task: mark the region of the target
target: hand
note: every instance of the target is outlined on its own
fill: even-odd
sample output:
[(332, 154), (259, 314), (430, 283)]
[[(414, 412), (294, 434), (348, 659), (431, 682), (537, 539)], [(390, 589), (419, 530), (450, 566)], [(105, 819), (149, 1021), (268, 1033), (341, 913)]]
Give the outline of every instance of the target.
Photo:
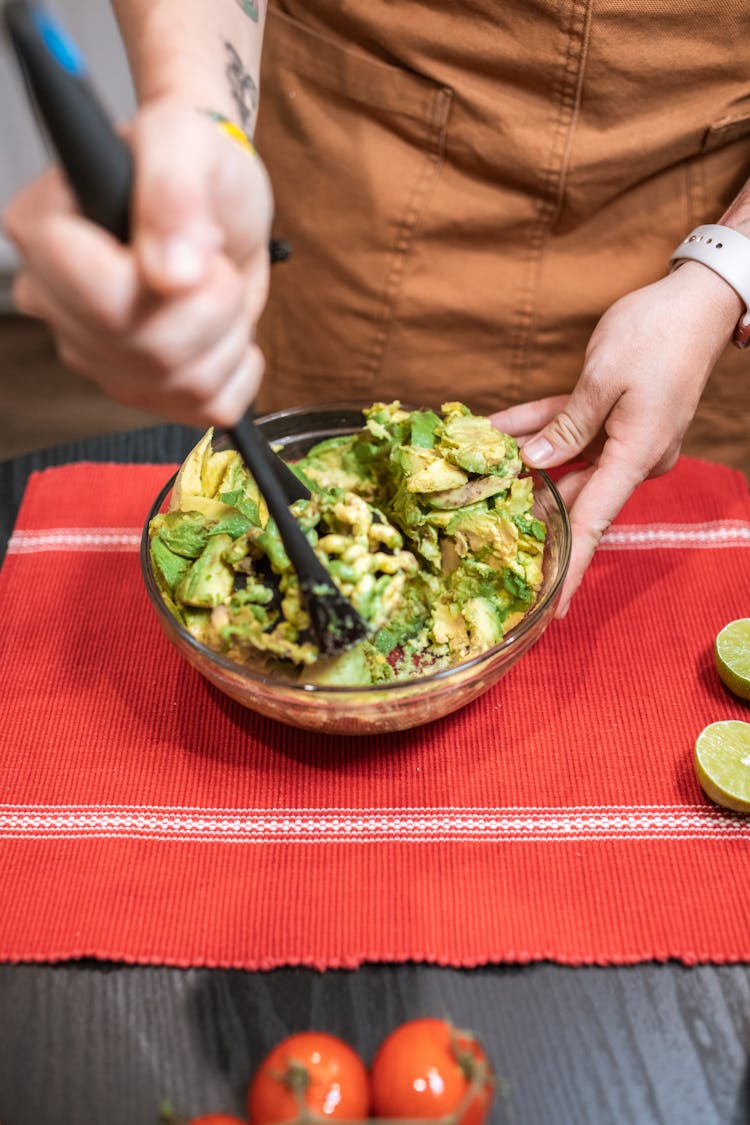
[(573, 538), (571, 560), (556, 616), (563, 617), (602, 536), (638, 484), (671, 468), (677, 459), (684, 434), (696, 410), (703, 388), (743, 309), (739, 297), (717, 274), (697, 263), (687, 263), (672, 274), (617, 301), (601, 318), (591, 337), (581, 374), (572, 394), (520, 404), (492, 416), (494, 426), (517, 437), (526, 464), (546, 469), (582, 456), (592, 464), (567, 473), (558, 485), (570, 512)]
[(63, 363), (96, 381), (113, 399), (189, 425), (233, 425), (255, 396), (263, 373), (263, 357), (251, 337), (267, 296), (272, 195), (264, 165), (193, 108), (164, 99), (146, 105), (135, 118), (129, 138), (136, 159), (131, 244), (124, 247), (109, 234), (81, 217), (61, 172), (53, 167), (14, 198), (3, 217), (6, 231), (20, 251), (23, 266), (13, 289), (18, 309), (49, 323)]

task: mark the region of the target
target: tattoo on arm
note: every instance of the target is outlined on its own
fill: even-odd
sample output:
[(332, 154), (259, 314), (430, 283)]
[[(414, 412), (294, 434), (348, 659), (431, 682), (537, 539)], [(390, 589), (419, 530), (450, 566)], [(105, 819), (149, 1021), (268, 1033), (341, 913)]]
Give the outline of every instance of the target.
[(259, 16), (259, 11), (258, 0), (237, 0), (238, 5), (240, 6), (243, 12), (251, 18), (254, 22), (258, 22)]
[(238, 53), (231, 43), (226, 40), (224, 44), (227, 55), (227, 63), (226, 72), (232, 96), (239, 113), (240, 123), (244, 131), (249, 134), (251, 130), (254, 110), (258, 107), (258, 92), (256, 84), (246, 69)]

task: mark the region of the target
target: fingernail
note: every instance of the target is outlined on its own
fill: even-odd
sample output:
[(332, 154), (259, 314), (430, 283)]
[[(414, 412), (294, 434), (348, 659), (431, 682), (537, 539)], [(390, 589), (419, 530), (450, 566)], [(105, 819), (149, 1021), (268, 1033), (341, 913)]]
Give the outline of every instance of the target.
[(542, 438), (538, 438), (530, 441), (522, 447), (523, 458), (526, 462), (539, 467), (543, 467), (553, 455), (554, 449), (550, 442), (546, 439)]
[(564, 619), (568, 612), (570, 607), (570, 602), (567, 602), (562, 608), (557, 610), (556, 616), (558, 620)]

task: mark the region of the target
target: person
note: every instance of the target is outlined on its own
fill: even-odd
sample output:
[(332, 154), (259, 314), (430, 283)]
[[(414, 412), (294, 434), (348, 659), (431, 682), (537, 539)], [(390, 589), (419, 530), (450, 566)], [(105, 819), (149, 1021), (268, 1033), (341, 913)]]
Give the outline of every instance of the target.
[[(115, 7), (133, 73), (139, 108), (127, 131), (136, 162), (131, 245), (125, 247), (80, 218), (60, 172), (52, 168), (13, 199), (3, 221), (23, 260), (14, 291), (19, 308), (51, 325), (63, 361), (94, 379), (115, 399), (185, 423), (231, 425), (253, 401), (262, 410), (320, 401), (400, 400), (420, 406), (460, 399), (518, 437), (528, 465), (569, 468), (559, 483), (572, 515), (573, 555), (557, 614), (563, 616), (602, 535), (638, 484), (671, 468), (704, 395), (704, 429), (720, 457), (719, 435), (747, 447), (748, 379), (741, 351), (726, 347), (746, 306), (721, 274), (693, 260), (670, 272), (669, 257), (695, 223), (716, 222), (750, 237), (750, 10), (743, 0), (727, 0), (718, 8), (693, 0), (677, 4), (538, 0), (474, 0), (468, 7), (428, 0), (328, 3), (316, 0), (237, 0), (116, 0)], [(292, 259), (270, 271), (267, 245), (272, 230), (291, 243)], [(255, 136), (259, 156), (249, 157), (216, 118)]]

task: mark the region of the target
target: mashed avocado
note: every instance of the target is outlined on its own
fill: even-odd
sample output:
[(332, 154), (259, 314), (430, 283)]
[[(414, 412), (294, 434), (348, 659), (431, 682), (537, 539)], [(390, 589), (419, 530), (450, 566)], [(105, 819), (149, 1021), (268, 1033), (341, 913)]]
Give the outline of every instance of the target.
[(175, 481), (170, 511), (153, 518), (149, 527), (153, 572), (168, 606), (198, 640), (231, 658), (308, 682), (357, 686), (433, 672), (472, 657), (497, 643), (531, 609), (541, 584), (545, 526), (532, 515), (532, 478), (524, 476), (516, 442), (459, 402), (444, 404), (439, 414), (431, 410), (405, 411), (395, 402), (375, 405), (365, 411), (365, 425), (358, 433), (321, 442), (293, 467), (311, 489), (311, 499), (297, 501), (291, 508), (315, 552), (369, 627), (369, 638), (341, 656), (319, 660), (294, 571), (255, 483), (236, 451), (214, 451), (209, 430), (185, 461)]

